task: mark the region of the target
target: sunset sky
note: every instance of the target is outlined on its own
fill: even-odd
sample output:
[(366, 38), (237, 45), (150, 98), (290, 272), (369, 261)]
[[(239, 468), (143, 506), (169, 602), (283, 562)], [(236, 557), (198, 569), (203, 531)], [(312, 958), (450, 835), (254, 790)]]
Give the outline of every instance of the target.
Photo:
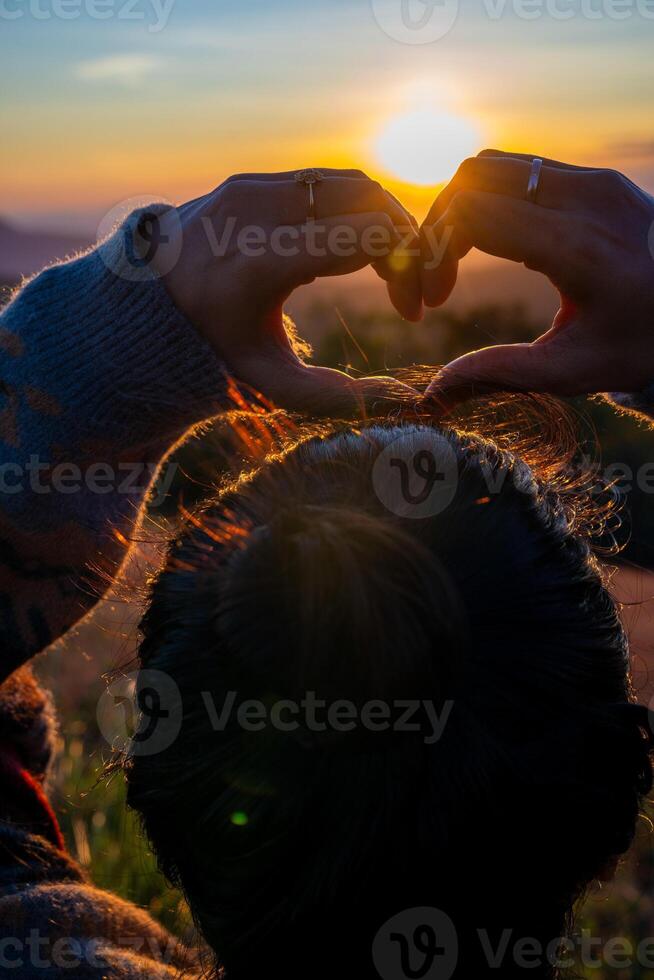
[[(0, 0), (0, 56), (2, 67), (0, 214), (38, 226), (93, 228), (108, 209), (125, 198), (145, 194), (176, 201), (204, 193), (235, 171), (359, 165), (397, 190), (421, 216), (435, 190), (397, 179), (416, 172), (411, 161), (422, 158), (418, 174), (430, 179), (433, 156), (433, 185), (447, 177), (460, 140), (465, 153), (489, 144), (621, 169), (654, 191), (654, 2), (621, 0), (619, 21), (607, 0), (557, 0), (558, 9), (574, 11), (569, 19), (554, 17), (535, 0), (526, 9), (542, 15), (528, 20), (518, 15), (513, 1), (463, 0), (450, 32), (428, 44), (408, 44), (389, 36), (379, 23), (398, 9), (402, 0), (176, 0), (164, 28), (151, 0), (130, 0), (131, 14), (125, 0), (103, 0), (108, 20), (89, 17), (87, 0), (64, 0), (75, 19), (63, 20), (53, 15), (57, 0)], [(426, 121), (426, 160), (392, 123), (407, 116)], [(379, 137), (386, 127), (394, 166), (380, 159)], [(446, 143), (444, 116), (455, 134)], [(415, 0), (417, 14), (425, 5)]]

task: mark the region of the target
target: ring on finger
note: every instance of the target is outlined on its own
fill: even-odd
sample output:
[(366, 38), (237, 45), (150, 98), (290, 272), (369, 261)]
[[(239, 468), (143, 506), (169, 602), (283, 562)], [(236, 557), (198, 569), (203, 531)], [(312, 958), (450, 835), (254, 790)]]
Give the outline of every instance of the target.
[(324, 179), (324, 175), (321, 171), (312, 168), (299, 171), (295, 175), (296, 182), (304, 184), (309, 188), (309, 206), (307, 218), (308, 221), (315, 221), (316, 217), (314, 185), (318, 183)]
[(532, 161), (528, 181), (526, 195), (526, 199), (529, 203), (536, 204), (539, 189), (543, 163), (543, 158), (534, 157)]

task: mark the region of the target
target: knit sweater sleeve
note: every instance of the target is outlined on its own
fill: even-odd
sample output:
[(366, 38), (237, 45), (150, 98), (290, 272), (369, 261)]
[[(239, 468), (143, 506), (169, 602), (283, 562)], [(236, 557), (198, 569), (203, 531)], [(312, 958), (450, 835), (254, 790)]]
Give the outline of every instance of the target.
[(219, 413), (226, 405), (228, 383), (222, 363), (170, 300), (164, 285), (134, 253), (134, 231), (141, 215), (136, 211), (103, 245), (81, 257), (47, 269), (23, 286), (0, 316), (0, 680), (75, 624), (95, 603), (120, 564), (132, 526), (162, 457), (192, 426)]

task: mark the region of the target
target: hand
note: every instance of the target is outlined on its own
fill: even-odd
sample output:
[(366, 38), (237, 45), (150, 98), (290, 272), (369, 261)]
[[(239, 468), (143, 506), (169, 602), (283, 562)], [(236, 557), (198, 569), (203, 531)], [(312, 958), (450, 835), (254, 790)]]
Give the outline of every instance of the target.
[[(416, 320), (423, 315), (417, 240), (417, 224), (390, 194), (359, 171), (322, 170), (323, 179), (314, 186), (316, 220), (308, 221), (309, 187), (296, 181), (294, 173), (237, 175), (209, 194), (164, 214), (160, 220), (160, 244), (152, 263), (163, 275), (174, 302), (211, 344), (235, 377), (280, 405), (293, 410), (308, 410), (329, 413), (352, 409), (356, 402), (397, 394), (414, 396), (413, 390), (385, 379), (353, 379), (339, 371), (307, 366), (298, 358), (284, 326), (283, 305), (295, 288), (319, 277), (347, 274), (371, 264), (386, 281), (392, 302), (407, 319)], [(395, 253), (401, 240), (407, 241), (407, 230), (413, 237), (414, 257)]]
[(536, 204), (526, 201), (526, 190), (533, 157), (490, 150), (464, 162), (450, 185), (440, 194), (423, 228), (423, 249), (450, 234), (443, 262), (435, 269), (423, 271), (423, 292), (427, 306), (444, 303), (456, 281), (458, 262), (472, 247), (518, 262), (546, 274), (561, 293), (561, 307), (550, 330), (530, 344), (502, 345), (467, 354), (446, 366), (427, 392), (446, 407), (476, 393), (500, 389), (539, 391), (567, 395), (605, 391), (633, 392), (654, 381), (654, 199), (618, 172), (576, 167), (545, 159)]

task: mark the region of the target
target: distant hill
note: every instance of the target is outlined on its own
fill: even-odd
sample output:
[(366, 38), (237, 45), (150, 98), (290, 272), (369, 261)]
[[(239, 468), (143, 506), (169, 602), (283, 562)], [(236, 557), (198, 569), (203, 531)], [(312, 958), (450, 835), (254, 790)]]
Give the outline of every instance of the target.
[(61, 233), (30, 231), (17, 227), (4, 219), (0, 218), (0, 284), (13, 284), (19, 281), (22, 276), (29, 276), (56, 260), (61, 260), (73, 255), (82, 249), (88, 248), (91, 243), (89, 239), (76, 235)]

